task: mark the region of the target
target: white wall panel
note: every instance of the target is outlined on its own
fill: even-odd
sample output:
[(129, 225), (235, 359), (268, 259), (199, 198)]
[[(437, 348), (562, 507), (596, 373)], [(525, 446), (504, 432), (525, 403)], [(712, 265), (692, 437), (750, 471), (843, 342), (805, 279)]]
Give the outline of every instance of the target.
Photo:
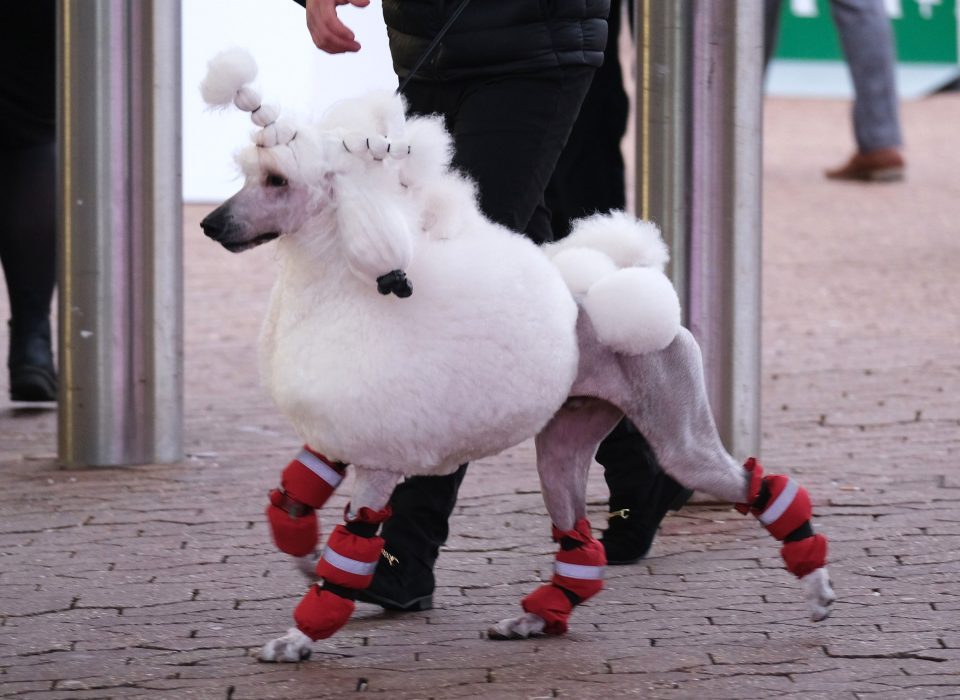
[(257, 84), (267, 102), (280, 104), (282, 113), (306, 117), (321, 112), (337, 100), (361, 94), (371, 89), (396, 87), (379, 0), (374, 0), (364, 9), (347, 6), (340, 8), (340, 17), (356, 34), (362, 48), (360, 53), (332, 56), (315, 49), (306, 27), (304, 10), (291, 0), (184, 0), (183, 5), (183, 191), (185, 202), (215, 202), (224, 199), (238, 189), (240, 181), (233, 163), (233, 154), (248, 142), (253, 127), (249, 115), (232, 108), (222, 112), (208, 110), (200, 98), (198, 87), (205, 73), (207, 61), (222, 49), (235, 46), (246, 48), (254, 55), (260, 68)]

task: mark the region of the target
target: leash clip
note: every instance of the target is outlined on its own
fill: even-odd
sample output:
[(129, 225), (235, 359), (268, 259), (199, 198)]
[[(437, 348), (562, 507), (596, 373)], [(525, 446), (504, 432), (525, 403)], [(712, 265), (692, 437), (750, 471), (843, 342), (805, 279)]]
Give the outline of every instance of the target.
[(399, 562), (399, 559), (393, 555), (389, 553), (386, 549), (381, 549), (381, 556), (386, 559), (390, 567), (396, 566)]

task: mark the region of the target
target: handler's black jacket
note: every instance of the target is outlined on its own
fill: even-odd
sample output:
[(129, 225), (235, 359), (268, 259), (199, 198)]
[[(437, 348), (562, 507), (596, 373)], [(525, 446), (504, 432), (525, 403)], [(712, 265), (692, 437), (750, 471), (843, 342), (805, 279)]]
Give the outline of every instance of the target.
[[(418, 71), (413, 80), (445, 80), (486, 75), (511, 74), (567, 65), (601, 66), (607, 38), (607, 22), (610, 0), (473, 0), (456, 20), (432, 55)], [(461, 0), (383, 0), (383, 9), (395, 71), (401, 79), (405, 77)]]
[[(413, 80), (446, 80), (478, 76), (520, 73), (567, 65), (601, 66), (607, 38), (607, 19), (611, 0), (473, 0), (456, 20), (433, 53), (415, 75)], [(462, 0), (383, 0), (383, 10), (395, 72), (404, 79)], [(304, 6), (306, 0), (293, 0)]]

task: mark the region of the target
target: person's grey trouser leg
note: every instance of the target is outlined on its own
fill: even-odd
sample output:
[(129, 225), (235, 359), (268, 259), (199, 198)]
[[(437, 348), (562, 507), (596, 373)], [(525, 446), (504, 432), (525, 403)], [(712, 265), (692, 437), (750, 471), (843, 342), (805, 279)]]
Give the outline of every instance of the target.
[(768, 66), (776, 46), (779, 30), (781, 7), (781, 0), (765, 0), (764, 15), (764, 69)]
[(859, 152), (902, 146), (895, 78), (895, 52), (892, 28), (882, 0), (831, 0), (831, 9), (854, 85), (855, 97), (853, 112), (854, 131)]

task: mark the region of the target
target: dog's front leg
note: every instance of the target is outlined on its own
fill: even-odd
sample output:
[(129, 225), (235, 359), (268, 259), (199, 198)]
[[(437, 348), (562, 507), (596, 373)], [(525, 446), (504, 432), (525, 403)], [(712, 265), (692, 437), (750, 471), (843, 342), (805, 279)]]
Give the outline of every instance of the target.
[(260, 651), (259, 660), (266, 662), (297, 662), (310, 657), (310, 642), (331, 636), (346, 623), (353, 611), (356, 592), (369, 586), (383, 549), (383, 539), (377, 536), (380, 524), (390, 516), (388, 502), (394, 488), (400, 477), (397, 473), (358, 467), (352, 502), (346, 507), (345, 524), (337, 526), (331, 534), (316, 567), (320, 581), (312, 585), (294, 611), (295, 627), (289, 629), (285, 635), (267, 642)]
[(603, 568), (606, 563), (603, 547), (592, 535), (589, 522), (586, 517), (586, 483), (591, 461), (601, 440), (615, 427), (623, 415), (619, 409), (600, 399), (574, 398), (567, 401), (536, 439), (538, 469), (545, 503), (553, 524), (552, 532), (554, 541), (559, 545), (551, 581), (541, 586), (522, 600), (524, 615), (503, 620), (488, 629), (488, 637), (492, 639), (518, 639), (542, 634), (559, 635), (566, 632), (568, 620), (573, 608), (597, 594), (603, 587)]
[(266, 513), (272, 536), (277, 548), (293, 557), (297, 568), (311, 580), (315, 579), (315, 569), (320, 557), (317, 547), (319, 540), (319, 521), (317, 512), (327, 501), (343, 480), (347, 465), (329, 459), (322, 454), (305, 445), (296, 458), (289, 463), (281, 474), (280, 487), (270, 492)]

